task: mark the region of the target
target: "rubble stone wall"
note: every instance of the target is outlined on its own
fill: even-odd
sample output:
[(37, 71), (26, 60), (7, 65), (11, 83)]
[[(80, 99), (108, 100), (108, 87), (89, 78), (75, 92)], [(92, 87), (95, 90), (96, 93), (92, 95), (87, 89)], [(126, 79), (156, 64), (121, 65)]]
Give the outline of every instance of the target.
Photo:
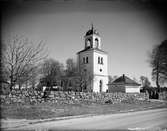
[(162, 91), (164, 92), (160, 92), (159, 95), (159, 99), (162, 100), (167, 100), (167, 91)]
[(123, 102), (129, 102), (134, 101), (132, 102), (139, 101), (148, 100), (149, 98), (149, 96), (147, 94), (143, 93), (134, 94), (122, 93), (94, 93), (76, 92), (70, 92), (56, 91), (52, 91), (48, 93), (47, 97), (43, 97), (44, 95), (44, 93), (43, 92), (33, 91), (13, 91), (8, 95), (1, 95), (1, 103), (7, 103), (5, 104), (16, 103), (25, 103), (36, 104), (44, 102), (49, 102), (57, 104), (85, 104), (100, 103), (104, 104), (105, 103), (111, 103), (111, 104)]

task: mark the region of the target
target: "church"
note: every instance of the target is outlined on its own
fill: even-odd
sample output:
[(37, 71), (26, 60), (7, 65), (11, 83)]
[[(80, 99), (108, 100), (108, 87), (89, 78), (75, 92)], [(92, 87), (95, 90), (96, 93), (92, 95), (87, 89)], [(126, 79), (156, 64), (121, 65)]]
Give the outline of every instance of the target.
[(87, 31), (84, 37), (85, 46), (83, 50), (82, 50), (77, 53), (78, 57), (78, 66), (80, 74), (84, 75), (89, 79), (89, 83), (87, 85), (86, 89), (87, 91), (100, 92), (106, 92), (108, 89), (108, 56), (107, 52), (103, 51), (102, 48), (101, 38), (99, 34), (96, 29), (92, 25), (91, 29)]

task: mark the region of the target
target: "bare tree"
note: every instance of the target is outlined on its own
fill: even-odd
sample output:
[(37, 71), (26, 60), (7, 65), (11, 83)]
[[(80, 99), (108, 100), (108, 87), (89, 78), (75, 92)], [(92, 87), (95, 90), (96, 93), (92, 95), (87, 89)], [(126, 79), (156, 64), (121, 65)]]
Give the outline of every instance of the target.
[(150, 64), (152, 68), (152, 77), (154, 81), (155, 79), (156, 83), (156, 84), (158, 88), (158, 92), (160, 89), (160, 79), (162, 82), (162, 80), (166, 81), (167, 79), (167, 40), (164, 40), (161, 44), (154, 47), (150, 56)]
[(66, 60), (66, 76), (67, 76), (71, 77), (76, 75), (77, 71), (77, 65), (73, 59), (71, 58), (70, 58)]
[(93, 90), (92, 88), (93, 74), (92, 74), (88, 71), (87, 70), (84, 64), (80, 65), (80, 70), (78, 70), (78, 68), (76, 64), (73, 59), (68, 59), (66, 63), (67, 64), (66, 75), (65, 83), (66, 87), (65, 89), (68, 90), (68, 87), (72, 88), (70, 90), (76, 91), (87, 92), (92, 92)]
[(91, 92), (93, 91), (92, 87), (93, 89), (92, 85), (93, 77), (93, 75), (92, 75), (88, 72), (86, 71), (84, 71), (80, 73), (80, 85), (81, 91)]
[(145, 76), (140, 76), (140, 80), (143, 87), (144, 84), (145, 78)]
[(140, 76), (140, 80), (142, 84), (142, 85), (145, 89), (145, 87), (150, 87), (151, 84), (148, 78), (144, 76)]
[(78, 80), (79, 82), (78, 77), (78, 70), (76, 62), (73, 60), (75, 59), (69, 58), (66, 60), (66, 66), (65, 75), (63, 80), (64, 84), (64, 90), (71, 90), (76, 91), (80, 90), (77, 88), (79, 87)]
[(63, 71), (64, 73), (64, 68), (63, 64), (62, 64), (59, 62), (53, 59), (48, 59), (44, 61), (41, 67), (41, 72), (42, 76), (41, 80), (41, 84), (44, 86), (50, 87), (50, 88), (57, 84), (59, 80), (60, 82), (61, 78), (64, 74)]
[(91, 90), (91, 83), (93, 78), (91, 74), (90, 76), (90, 72), (86, 71), (85, 67), (84, 66), (86, 65), (81, 65), (81, 68), (79, 72), (77, 65), (73, 59), (69, 58), (68, 60), (67, 58), (66, 64), (65, 77), (64, 75), (62, 80), (63, 82), (63, 87), (64, 91), (70, 90), (77, 91), (82, 91), (91, 92), (92, 88)]
[(94, 77), (92, 73), (88, 70), (87, 69), (85, 64), (81, 64), (80, 67), (78, 74), (80, 83), (80, 84), (79, 88), (80, 86), (80, 91), (92, 92), (93, 91), (92, 87), (93, 89), (92, 84)]
[(107, 83), (111, 84), (113, 80), (113, 77), (110, 75), (108, 76), (109, 82)]
[(43, 42), (42, 41), (35, 45), (34, 43), (30, 41), (26, 38), (15, 36), (14, 38), (4, 42), (4, 44), (6, 47), (4, 51), (2, 53), (2, 59), (4, 66), (3, 71), (6, 73), (7, 77), (6, 81), (9, 85), (11, 91), (17, 83), (23, 83), (27, 81), (32, 78), (32, 77), (31, 73), (34, 71), (37, 66), (37, 64), (47, 56), (45, 50), (45, 46)]

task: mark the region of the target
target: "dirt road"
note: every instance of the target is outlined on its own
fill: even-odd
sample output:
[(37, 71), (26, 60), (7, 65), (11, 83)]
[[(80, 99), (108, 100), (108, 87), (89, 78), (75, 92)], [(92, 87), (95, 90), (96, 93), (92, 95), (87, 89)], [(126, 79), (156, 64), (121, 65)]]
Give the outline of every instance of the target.
[(34, 124), (17, 128), (14, 129), (35, 129), (41, 131), (39, 130), (58, 129), (72, 129), (70, 130), (77, 129), (99, 129), (103, 130), (112, 129), (140, 129), (160, 127), (167, 128), (167, 109), (165, 108), (163, 109), (157, 109), (144, 111), (132, 112), (115, 114), (101, 115), (97, 116), (93, 116), (82, 118), (77, 118), (65, 120), (55, 121), (42, 123)]

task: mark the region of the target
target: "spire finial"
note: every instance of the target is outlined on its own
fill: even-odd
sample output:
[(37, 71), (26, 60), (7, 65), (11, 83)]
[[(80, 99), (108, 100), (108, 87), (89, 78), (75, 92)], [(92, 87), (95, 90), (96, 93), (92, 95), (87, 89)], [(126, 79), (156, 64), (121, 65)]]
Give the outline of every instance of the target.
[(92, 24), (91, 22), (92, 30), (94, 29), (93, 25), (93, 21)]

